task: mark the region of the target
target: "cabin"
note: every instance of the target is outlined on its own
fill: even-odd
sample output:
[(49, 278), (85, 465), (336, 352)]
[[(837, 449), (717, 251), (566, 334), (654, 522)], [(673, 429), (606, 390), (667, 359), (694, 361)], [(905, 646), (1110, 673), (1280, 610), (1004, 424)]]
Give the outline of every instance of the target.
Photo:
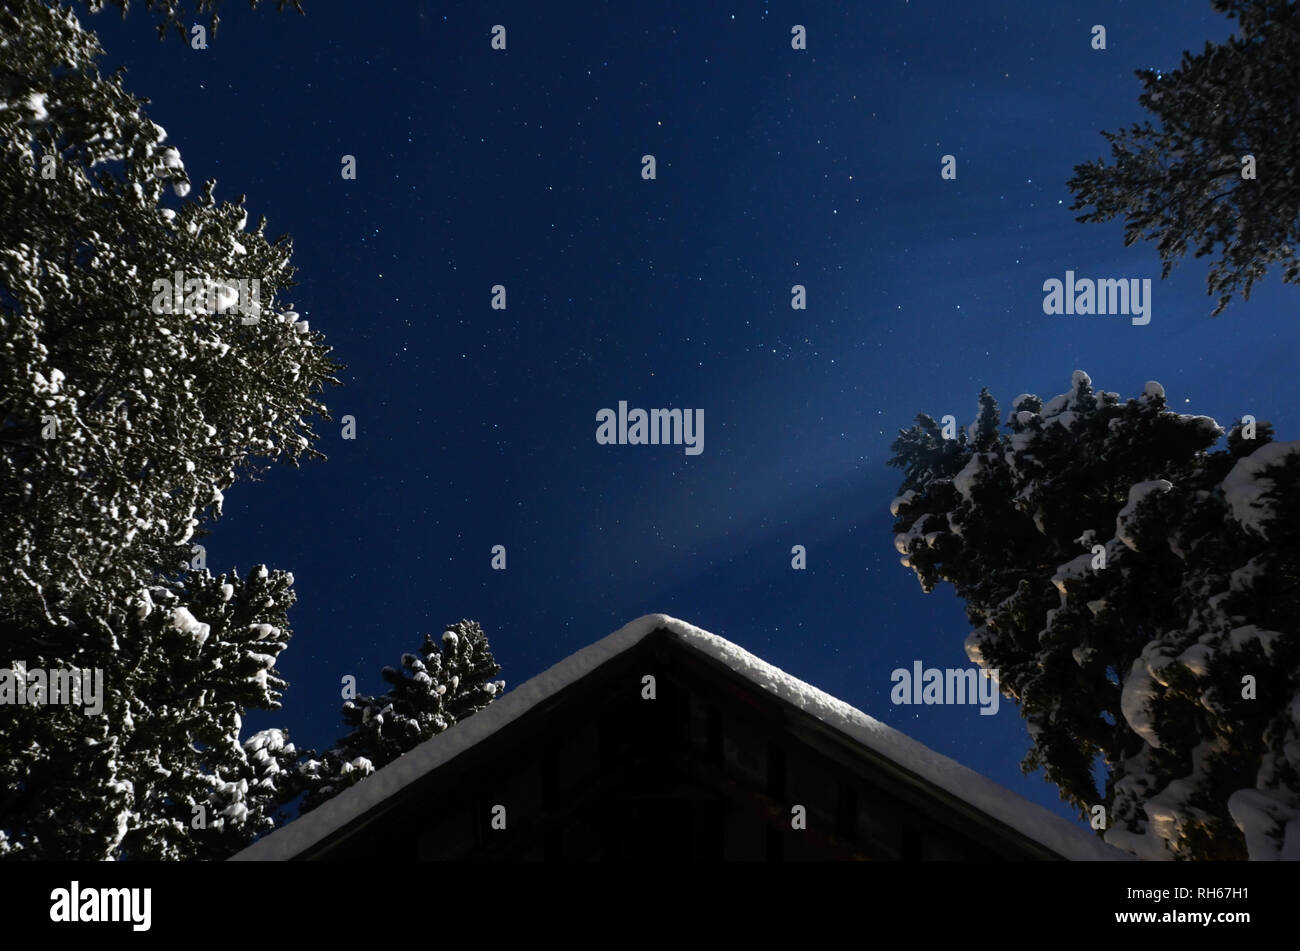
[(761, 860), (985, 861), (990, 860), (1112, 860), (1129, 858), (1091, 834), (720, 638), (666, 615), (648, 615), (576, 653), (298, 819), (255, 842), (231, 860)]

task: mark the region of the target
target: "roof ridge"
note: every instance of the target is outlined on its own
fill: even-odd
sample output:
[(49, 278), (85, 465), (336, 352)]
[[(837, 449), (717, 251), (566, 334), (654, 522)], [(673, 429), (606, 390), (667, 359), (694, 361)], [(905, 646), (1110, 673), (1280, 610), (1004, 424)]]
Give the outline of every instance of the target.
[(869, 715), (770, 664), (728, 640), (664, 613), (641, 615), (614, 632), (568, 656), (449, 729), (429, 739), (305, 815), (272, 832), (231, 857), (231, 861), (292, 859), (427, 773), (497, 732), (547, 699), (634, 646), (656, 630), (666, 629), (677, 641), (720, 662), (760, 688), (812, 716), (844, 736), (908, 770), (992, 818), (1065, 857), (1088, 860), (1132, 858), (1075, 825)]

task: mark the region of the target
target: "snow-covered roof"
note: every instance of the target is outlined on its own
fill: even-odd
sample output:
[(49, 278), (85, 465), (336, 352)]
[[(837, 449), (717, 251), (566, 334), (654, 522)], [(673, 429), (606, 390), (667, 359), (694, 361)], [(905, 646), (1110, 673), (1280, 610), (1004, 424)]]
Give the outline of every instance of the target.
[(725, 639), (664, 614), (652, 614), (638, 618), (612, 634), (570, 656), (439, 735), (435, 736), (313, 810), (252, 844), (230, 860), (286, 860), (295, 858), (421, 777), (528, 713), (531, 709), (635, 645), (656, 630), (665, 629), (684, 644), (721, 663), (765, 691), (820, 720), (828, 726), (1064, 857), (1077, 860), (1113, 860), (1130, 858), (1075, 825), (833, 697), (767, 663)]

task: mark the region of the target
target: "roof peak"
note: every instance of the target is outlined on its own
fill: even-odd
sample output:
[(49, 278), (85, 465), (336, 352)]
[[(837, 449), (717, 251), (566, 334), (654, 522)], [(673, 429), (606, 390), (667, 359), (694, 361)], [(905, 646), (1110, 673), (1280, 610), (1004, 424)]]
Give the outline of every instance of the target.
[(656, 630), (667, 630), (679, 642), (721, 663), (761, 689), (825, 723), (828, 727), (912, 772), (951, 795), (1066, 858), (1088, 860), (1129, 858), (1075, 825), (832, 696), (771, 665), (728, 640), (669, 615), (654, 612), (637, 618), (600, 640), (573, 653), (448, 730), (424, 742), (355, 785), (237, 853), (231, 860), (284, 860), (296, 857), (416, 780), (515, 721), (542, 702), (633, 647)]

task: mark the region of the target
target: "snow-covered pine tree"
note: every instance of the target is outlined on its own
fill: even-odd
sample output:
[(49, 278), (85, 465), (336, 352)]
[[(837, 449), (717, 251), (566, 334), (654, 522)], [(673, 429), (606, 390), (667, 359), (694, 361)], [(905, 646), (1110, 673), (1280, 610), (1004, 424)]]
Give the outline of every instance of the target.
[(1102, 132), (1112, 147), (1113, 166), (1100, 159), (1078, 165), (1069, 185), (1076, 198), (1072, 210), (1091, 208), (1079, 221), (1107, 221), (1121, 215), (1125, 217), (1127, 245), (1141, 238), (1156, 241), (1166, 277), (1191, 246), (1198, 257), (1223, 251), (1209, 271), (1208, 292), (1220, 296), (1214, 314), (1220, 313), (1236, 292), (1248, 300), (1253, 283), (1278, 263), (1285, 283), (1300, 283), (1300, 180), (1288, 172), (1300, 161), (1300, 115), (1293, 106), (1300, 96), (1300, 76), (1293, 66), (1300, 57), (1300, 6), (1290, 0), (1212, 0), (1213, 9), (1239, 21), (1239, 30), (1222, 44), (1207, 43), (1202, 54), (1184, 53), (1180, 67), (1169, 73), (1147, 68), (1136, 72), (1144, 88), (1137, 101), (1156, 118), (1117, 133)]
[(447, 628), (439, 640), (426, 633), (420, 654), (405, 653), (401, 659), (401, 670), (386, 666), (381, 674), (390, 687), (382, 697), (362, 696), (345, 702), (341, 715), (351, 731), (320, 759), (308, 756), (302, 765), (299, 780), (307, 791), (301, 812), (307, 812), (404, 753), (478, 711), (504, 691), (504, 681), (493, 679), (500, 671), (481, 626), (475, 621), (463, 620)]
[[(947, 580), (964, 601), (972, 626), (965, 647), (973, 662), (997, 671), (1002, 690), (1019, 704), (1033, 742), (1023, 768), (1038, 768), (1085, 817), (1104, 805), (1107, 841), (1147, 858), (1300, 858), (1300, 493), (1300, 442), (1273, 443), (1270, 424), (1244, 419), (1229, 432), (1225, 449), (1210, 451), (1224, 431), (1213, 419), (1170, 412), (1158, 383), (1124, 403), (1116, 393), (1094, 392), (1087, 374), (1076, 370), (1070, 391), (1045, 403), (1029, 393), (1016, 398), (1006, 433), (998, 433), (998, 404), (983, 390), (977, 421), (948, 441), (928, 415), (894, 441), (892, 464), (907, 473), (894, 503), (896, 547), (927, 592)], [(1099, 762), (1105, 767), (1105, 789), (1097, 789), (1092, 775)]]
[[(263, 734), (240, 743), (241, 715), (247, 708), (276, 709), (282, 685), (273, 668), (290, 635), (285, 613), (293, 600), (291, 575), (258, 568), (249, 579), (210, 575), (191, 542), (220, 511), (223, 490), (264, 464), (319, 456), (306, 416), (329, 417), (314, 395), (338, 370), (320, 336), (277, 301), (292, 279), (289, 241), (266, 239), (265, 220), (248, 232), (243, 202), (218, 204), (210, 181), (197, 201), (167, 204), (167, 189), (183, 197), (190, 188), (180, 156), (121, 83), (98, 74), (99, 44), (68, 9), (35, 0), (5, 0), (0, 5), (0, 482), (0, 669), (101, 670), (106, 698), (99, 716), (68, 705), (0, 706), (0, 854), (32, 858), (173, 858), (217, 855), (263, 831), (271, 821), (275, 767), (294, 758), (283, 737)], [(260, 281), (260, 298), (239, 312), (158, 313), (155, 283), (179, 273), (205, 287), (240, 278)]]
[[(221, 0), (139, 0), (140, 4), (157, 15), (156, 26), (159, 39), (164, 39), (169, 29), (175, 30), (182, 40), (189, 40), (189, 31), (194, 23), (206, 17), (211, 36), (215, 37), (219, 29)], [(81, 0), (91, 12), (99, 12), (109, 5), (118, 9), (124, 18), (131, 8), (131, 0)], [(300, 0), (276, 0), (277, 10), (282, 13), (290, 4), (300, 14), (305, 14)], [(247, 0), (250, 9), (256, 9), (263, 0)]]

